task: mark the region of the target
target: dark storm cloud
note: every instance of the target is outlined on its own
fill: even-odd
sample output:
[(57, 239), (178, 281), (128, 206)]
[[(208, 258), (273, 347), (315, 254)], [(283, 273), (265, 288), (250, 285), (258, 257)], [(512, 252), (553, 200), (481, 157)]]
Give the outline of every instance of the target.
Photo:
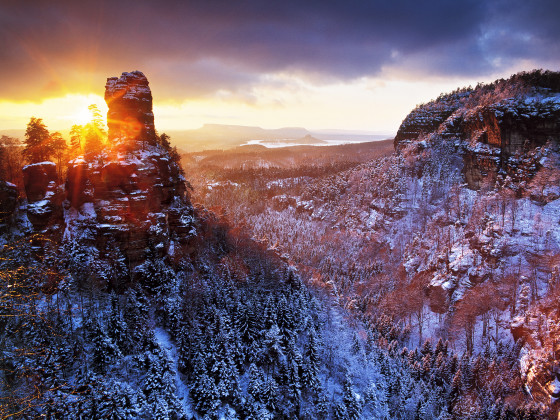
[(559, 59), (560, 29), (560, 3), (556, 0), (519, 1), (515, 0), (435, 0), (428, 2), (401, 0), (386, 1), (302, 0), (269, 1), (261, 0), (219, 1), (101, 1), (88, 3), (73, 1), (5, 1), (0, 12), (0, 97), (38, 97), (54, 86), (77, 88), (81, 79), (97, 79), (137, 68), (146, 72), (150, 80), (161, 85), (159, 93), (169, 97), (202, 95), (221, 89), (235, 90), (252, 85), (263, 73), (290, 70), (329, 78), (346, 79), (377, 74), (385, 66), (438, 75), (483, 75), (519, 60), (538, 60), (546, 56), (556, 63)]

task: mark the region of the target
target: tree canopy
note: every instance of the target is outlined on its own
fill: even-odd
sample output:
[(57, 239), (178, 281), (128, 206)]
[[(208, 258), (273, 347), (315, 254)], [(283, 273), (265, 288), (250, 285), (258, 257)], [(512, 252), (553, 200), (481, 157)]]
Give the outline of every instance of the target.
[(25, 135), (25, 145), (23, 151), (24, 156), (30, 164), (49, 160), (54, 152), (54, 146), (49, 132), (46, 126), (40, 118), (31, 117), (30, 122), (28, 123)]

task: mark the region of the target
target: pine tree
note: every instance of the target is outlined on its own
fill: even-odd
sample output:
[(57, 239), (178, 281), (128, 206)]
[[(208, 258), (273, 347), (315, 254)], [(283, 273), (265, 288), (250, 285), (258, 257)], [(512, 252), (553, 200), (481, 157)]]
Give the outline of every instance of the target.
[(92, 114), (92, 120), (84, 128), (83, 134), (84, 140), (84, 150), (87, 155), (96, 155), (103, 149), (107, 134), (105, 130), (103, 118), (99, 109), (95, 103), (87, 107)]
[(18, 185), (22, 185), (21, 177), (22, 157), (21, 144), (18, 138), (2, 135), (0, 138), (0, 179)]
[(451, 384), (450, 397), (452, 402), (454, 402), (457, 397), (461, 394), (462, 390), (462, 376), (463, 376), (460, 368), (459, 368), (453, 377), (452, 383)]
[(100, 418), (112, 420), (132, 420), (138, 418), (139, 412), (139, 408), (137, 404), (137, 399), (135, 394), (129, 385), (118, 382), (111, 382), (105, 390), (104, 394), (99, 407)]
[(279, 300), (277, 306), (277, 324), (283, 337), (284, 337), (285, 343), (289, 341), (295, 333), (295, 321), (293, 312), (293, 308), (290, 308), (285, 295), (282, 295)]
[(202, 414), (209, 413), (214, 413), (220, 405), (219, 394), (214, 380), (205, 373), (199, 374), (195, 372), (194, 380), (191, 385), (190, 394), (196, 410)]
[(125, 322), (122, 317), (122, 313), (119, 307), (119, 299), (117, 295), (112, 291), (110, 298), (111, 308), (108, 323), (108, 335), (119, 348), (121, 351), (125, 352), (128, 350), (129, 346), (127, 334), (127, 326)]
[(369, 411), (371, 418), (380, 419), (384, 419), (388, 417), (388, 413), (387, 400), (386, 392), (382, 384), (377, 384), (371, 380), (367, 389), (364, 397), (364, 401)]
[(273, 413), (278, 409), (279, 390), (276, 382), (273, 378), (269, 378), (265, 383), (263, 391), (263, 401), (268, 409)]
[(327, 396), (327, 392), (321, 384), (319, 383), (316, 390), (316, 398), (313, 400), (316, 413), (318, 419), (328, 418), (330, 407), (329, 401)]
[(159, 137), (159, 141), (162, 146), (163, 146), (165, 150), (171, 150), (170, 136), (165, 133), (162, 133)]
[(153, 353), (148, 353), (147, 358), (148, 364), (146, 377), (144, 381), (144, 393), (146, 397), (147, 404), (151, 407), (153, 413), (158, 413), (157, 418), (171, 418), (178, 417), (181, 413), (181, 409), (178, 403), (176, 395), (176, 386), (174, 380), (173, 373), (170, 368), (170, 363), (165, 353), (157, 345)]
[(346, 409), (347, 418), (350, 420), (356, 420), (360, 418), (362, 408), (360, 403), (356, 397), (353, 389), (353, 385), (350, 377), (347, 373), (343, 386), (343, 390), (342, 401)]
[(313, 390), (319, 382), (318, 378), (320, 365), (320, 360), (317, 335), (313, 326), (310, 326), (309, 341), (304, 356), (301, 379), (303, 387), (309, 390)]
[(236, 398), (238, 391), (238, 384), (237, 380), (238, 376), (238, 371), (231, 353), (227, 336), (222, 335), (218, 338), (213, 357), (214, 360), (211, 364), (210, 370), (216, 381), (216, 388), (218, 396), (222, 401), (224, 401), (229, 398)]
[(440, 353), (443, 354), (445, 356), (447, 356), (447, 347), (444, 343), (441, 337), (440, 337), (436, 345), (435, 352), (434, 351), (436, 358)]
[(252, 362), (249, 368), (249, 379), (247, 391), (249, 395), (251, 395), (255, 401), (263, 401), (264, 391), (264, 378), (262, 373), (258, 367)]
[(341, 400), (334, 405), (333, 410), (333, 415), (335, 420), (347, 420), (349, 419), (346, 406)]
[(50, 142), (52, 149), (52, 154), (56, 160), (57, 167), (58, 171), (58, 176), (61, 181), (63, 177), (63, 166), (64, 161), (67, 156), (68, 147), (66, 141), (59, 132), (55, 132), (50, 135)]
[(426, 379), (428, 379), (430, 375), (432, 367), (432, 357), (431, 353), (426, 353), (422, 360), (421, 370), (422, 376)]
[(354, 333), (353, 338), (351, 349), (352, 354), (357, 355), (361, 353), (361, 345), (360, 340), (357, 334), (358, 333)]
[(96, 370), (101, 373), (105, 373), (113, 361), (122, 356), (122, 355), (119, 349), (99, 324), (100, 323), (95, 322), (92, 333), (93, 341), (93, 365)]
[(69, 152), (74, 156), (79, 155), (82, 153), (85, 141), (85, 130), (84, 126), (80, 125), (72, 125), (70, 132), (70, 145)]
[(283, 381), (283, 385), (286, 385), (288, 389), (288, 396), (298, 411), (301, 391), (300, 373), (302, 369), (303, 359), (297, 348), (294, 339), (288, 344), (286, 362), (282, 364), (284, 369)]
[(126, 301), (124, 309), (124, 321), (126, 325), (127, 337), (125, 348), (131, 352), (143, 342), (146, 335), (147, 330), (148, 310), (149, 306), (146, 297), (141, 289), (131, 288), (127, 290), (126, 297)]
[(472, 368), (471, 364), (471, 360), (468, 353), (465, 352), (462, 357), (460, 363), (460, 369), (462, 373), (461, 381), (464, 389), (471, 389), (474, 385), (474, 377)]
[(51, 136), (46, 126), (40, 118), (31, 117), (30, 122), (28, 123), (25, 135), (25, 145), (22, 153), (29, 163), (35, 163), (49, 160), (54, 151), (51, 141)]
[(423, 344), (420, 353), (423, 355), (421, 356), (425, 356), (428, 354), (432, 355), (433, 353), (432, 349), (431, 340), (430, 339), (426, 339)]
[(264, 360), (268, 365), (268, 366), (273, 368), (273, 370), (285, 360), (284, 351), (281, 344), (281, 338), (279, 329), (277, 325), (273, 324), (267, 332), (264, 338), (264, 355), (263, 353)]

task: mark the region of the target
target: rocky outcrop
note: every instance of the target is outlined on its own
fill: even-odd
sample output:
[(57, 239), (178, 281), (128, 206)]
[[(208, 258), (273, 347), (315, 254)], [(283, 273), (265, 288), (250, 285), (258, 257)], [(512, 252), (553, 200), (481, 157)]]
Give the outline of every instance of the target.
[(560, 80), (560, 73), (544, 72), (536, 72), (514, 75), (511, 79), (499, 81), (494, 84), (470, 89), (463, 89), (416, 108), (405, 118), (398, 131), (395, 141), (395, 150), (400, 151), (410, 144), (446, 141), (451, 142), (462, 152), (464, 160), (463, 172), (468, 186), (472, 189), (479, 189), (486, 180), (492, 182), (499, 174), (509, 175), (516, 182), (530, 181), (539, 169), (539, 153), (533, 153), (531, 162), (527, 161), (528, 153), (548, 143), (556, 144), (560, 143), (560, 93), (554, 80)]
[(109, 144), (95, 157), (78, 158), (70, 162), (66, 184), (66, 196), (69, 204), (65, 239), (80, 238), (90, 246), (98, 250), (100, 255), (115, 253), (115, 245), (131, 270), (144, 263), (149, 254), (165, 255), (177, 245), (187, 244), (194, 234), (193, 221), (193, 209), (187, 196), (185, 181), (181, 168), (168, 147), (159, 143), (154, 129), (151, 96), (147, 80), (141, 72), (124, 73), (120, 78), (108, 78), (105, 97), (108, 105)]
[[(483, 180), (489, 176), (494, 176), (499, 172), (507, 174), (517, 182), (529, 181), (538, 171), (540, 156), (532, 151), (548, 143), (556, 144), (560, 143), (560, 95), (537, 95), (533, 96), (525, 96), (504, 100), (490, 106), (481, 106), (460, 116), (460, 129), (465, 161), (464, 172), (468, 185), (472, 188), (479, 188)], [(523, 162), (532, 157), (536, 158), (529, 162)]]
[(63, 193), (62, 189), (58, 184), (58, 179), (56, 165), (52, 162), (47, 161), (28, 165), (22, 168), (24, 183), (27, 199), (27, 216), (36, 231), (42, 231), (50, 225), (60, 222), (62, 217), (62, 207)]
[(110, 141), (121, 139), (141, 141), (146, 141), (155, 144), (155, 140), (154, 115), (152, 111), (152, 96), (148, 81), (142, 72), (138, 71), (129, 72), (123, 72), (120, 78), (114, 77), (108, 78), (105, 88), (105, 100), (108, 106), (107, 123), (109, 129), (108, 136)]
[(17, 186), (8, 182), (0, 181), (0, 226), (8, 224), (15, 212), (17, 207), (18, 201), (18, 195), (19, 197)]
[(55, 163), (47, 161), (28, 165), (22, 168), (26, 195), (29, 202), (35, 202), (43, 199), (56, 183), (57, 179), (56, 167)]
[(419, 106), (410, 112), (401, 124), (398, 130), (394, 141), (396, 150), (400, 150), (405, 146), (430, 134), (437, 131), (440, 126), (460, 108), (463, 106), (472, 91), (465, 91), (443, 96), (434, 101)]

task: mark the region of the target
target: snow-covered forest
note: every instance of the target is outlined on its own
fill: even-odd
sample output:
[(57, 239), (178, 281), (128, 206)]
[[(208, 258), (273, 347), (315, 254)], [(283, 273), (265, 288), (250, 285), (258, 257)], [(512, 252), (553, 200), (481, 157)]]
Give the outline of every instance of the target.
[[(522, 391), (547, 407), (556, 400), (554, 335), (556, 330), (555, 320), (545, 320), (542, 307), (549, 313), (557, 292), (559, 252), (559, 155), (554, 133), (532, 145), (527, 142), (505, 159), (485, 130), (484, 115), (489, 108), (504, 120), (519, 118), (534, 121), (558, 114), (558, 84), (556, 74), (533, 72), (473, 88), (463, 88), (417, 108), (405, 120), (399, 131), (414, 133), (413, 140), (399, 141), (399, 154), (386, 149), (385, 155), (341, 169), (317, 163), (312, 172), (303, 165), (277, 169), (277, 176), (266, 177), (268, 172), (254, 168), (263, 158), (256, 154), (234, 168), (219, 169), (203, 160), (184, 165), (199, 174), (195, 181), (194, 201), (224, 208), (228, 218), (249, 228), (254, 236), (288, 258), (299, 267), (306, 282), (326, 292), (353, 316), (374, 326), (378, 319), (388, 317), (408, 331), (402, 345), (418, 349), (426, 341), (448, 340), (455, 352), (482, 357), (500, 346), (518, 347), (514, 351), (522, 381), (528, 381)], [(473, 118), (481, 121), (471, 134)]]

